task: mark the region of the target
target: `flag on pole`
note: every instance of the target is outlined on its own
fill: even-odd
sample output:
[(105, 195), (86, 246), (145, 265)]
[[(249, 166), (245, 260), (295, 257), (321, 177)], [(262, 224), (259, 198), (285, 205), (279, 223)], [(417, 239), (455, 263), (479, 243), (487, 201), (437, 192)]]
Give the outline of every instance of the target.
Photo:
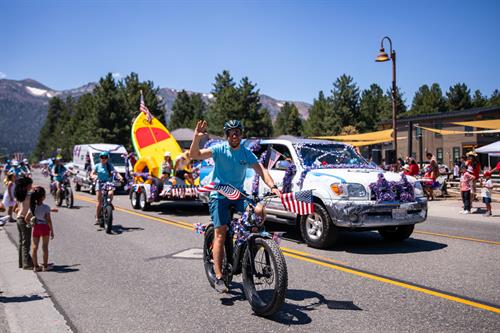
[(289, 211), (295, 213), (299, 215), (308, 215), (314, 213), (314, 207), (312, 197), (312, 190), (308, 190), (304, 191), (286, 193), (282, 193), (281, 200), (285, 208)]
[(149, 110), (145, 104), (142, 92), (142, 89), (141, 91), (140, 108), (140, 112), (142, 112), (146, 115), (148, 123), (149, 122), (151, 122), (153, 117)]
[(205, 185), (198, 188), (198, 192), (204, 193), (209, 192), (216, 191), (230, 200), (236, 200), (240, 198), (241, 192), (233, 186), (231, 185), (225, 185), (217, 184), (213, 182), (210, 183)]
[(277, 151), (278, 150), (272, 149), (270, 151), (269, 163), (268, 161), (267, 169), (271, 169), (278, 160), (282, 154)]

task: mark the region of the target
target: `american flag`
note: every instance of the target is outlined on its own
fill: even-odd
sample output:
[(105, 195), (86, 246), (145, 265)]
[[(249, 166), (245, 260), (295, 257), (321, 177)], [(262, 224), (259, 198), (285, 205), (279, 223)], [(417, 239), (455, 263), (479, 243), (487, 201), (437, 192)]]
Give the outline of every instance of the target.
[(149, 110), (145, 104), (142, 92), (142, 89), (141, 91), (140, 108), (140, 112), (142, 112), (146, 115), (148, 123), (149, 121), (150, 123), (153, 117)]
[(314, 207), (312, 199), (312, 190), (308, 190), (304, 191), (286, 193), (282, 193), (281, 200), (284, 206), (287, 210), (300, 215), (308, 215), (314, 213)]
[(208, 184), (198, 188), (198, 192), (204, 193), (209, 192), (216, 191), (230, 200), (235, 200), (239, 199), (241, 192), (233, 186), (231, 185), (225, 185), (217, 184), (213, 182), (212, 182)]

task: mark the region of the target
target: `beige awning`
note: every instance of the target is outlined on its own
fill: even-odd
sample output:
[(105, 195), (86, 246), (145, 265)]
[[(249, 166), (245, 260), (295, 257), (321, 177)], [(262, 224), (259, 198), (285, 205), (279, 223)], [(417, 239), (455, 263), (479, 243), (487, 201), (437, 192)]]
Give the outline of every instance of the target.
[(500, 129), (493, 130), (489, 130), (469, 131), (464, 131), (448, 130), (431, 128), (420, 126), (414, 126), (431, 132), (437, 133), (443, 135), (452, 135), (473, 134), (477, 134), (496, 133), (500, 133)]
[(315, 136), (310, 138), (319, 139), (333, 140), (345, 142), (360, 141), (378, 141), (383, 140), (380, 142), (391, 141), (392, 139), (392, 135), (393, 129), (385, 130), (367, 133), (347, 135), (331, 136)]
[[(386, 142), (392, 142), (393, 139), (391, 138), (387, 139), (379, 140), (374, 140), (368, 141), (370, 140), (364, 141), (346, 141), (342, 143), (344, 143), (349, 144), (355, 147), (358, 147), (372, 145), (378, 144)], [(397, 140), (403, 140), (407, 139), (407, 137), (398, 137)]]
[(485, 120), (477, 121), (457, 122), (453, 122), (453, 124), (465, 126), (475, 127), (482, 128), (492, 129), (496, 130), (500, 130), (500, 119), (495, 119), (493, 120)]

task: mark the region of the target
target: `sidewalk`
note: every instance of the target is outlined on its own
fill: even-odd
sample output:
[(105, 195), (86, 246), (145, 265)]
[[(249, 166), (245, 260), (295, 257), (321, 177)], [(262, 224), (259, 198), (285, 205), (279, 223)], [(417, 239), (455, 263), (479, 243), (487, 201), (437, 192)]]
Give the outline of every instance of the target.
[[(493, 215), (488, 217), (482, 216), (486, 212), (485, 205), (482, 201), (472, 203), (472, 210), (474, 213), (465, 215), (458, 213), (463, 209), (463, 205), (461, 198), (452, 196), (443, 199), (439, 198), (436, 200), (428, 202), (428, 217), (435, 217), (450, 218), (468, 221), (476, 221), (495, 222), (500, 223), (500, 202), (492, 202), (492, 211)], [(474, 212), (476, 208), (478, 209)]]
[(15, 223), (7, 223), (5, 227), (0, 227), (0, 315), (0, 332), (10, 332), (14, 333), (23, 332), (29, 333), (38, 332), (56, 333), (59, 332), (71, 332), (70, 327), (66, 324), (66, 320), (58, 311), (55, 307), (53, 302), (37, 276), (33, 271), (18, 269), (18, 254), (16, 245), (9, 238), (5, 229), (8, 228), (10, 233), (17, 232)]

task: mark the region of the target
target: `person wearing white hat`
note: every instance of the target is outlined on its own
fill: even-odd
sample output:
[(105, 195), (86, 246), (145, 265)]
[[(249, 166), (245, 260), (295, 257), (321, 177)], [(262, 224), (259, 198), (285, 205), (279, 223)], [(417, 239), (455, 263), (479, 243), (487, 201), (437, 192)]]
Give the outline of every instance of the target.
[(162, 164), (162, 178), (164, 177), (169, 178), (171, 174), (173, 167), (173, 163), (171, 157), (171, 153), (167, 151), (167, 152), (164, 153), (164, 160)]

